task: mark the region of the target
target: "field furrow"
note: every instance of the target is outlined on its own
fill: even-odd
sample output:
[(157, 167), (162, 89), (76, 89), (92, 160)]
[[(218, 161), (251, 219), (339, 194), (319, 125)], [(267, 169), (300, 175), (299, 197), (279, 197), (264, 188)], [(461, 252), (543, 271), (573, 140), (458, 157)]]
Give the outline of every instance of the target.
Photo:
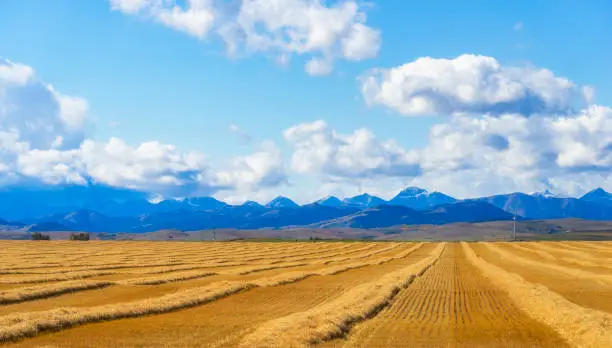
[(612, 315), (608, 313), (594, 309), (586, 308), (568, 300), (563, 296), (542, 285), (531, 283), (516, 273), (510, 272), (492, 263), (488, 262), (465, 243), (462, 243), (463, 248), (470, 262), (482, 272), (486, 278), (505, 292), (521, 310), (532, 318), (554, 330), (572, 346), (581, 347), (612, 347)]
[(327, 341), (345, 334), (354, 323), (367, 319), (385, 307), (389, 302), (402, 287), (408, 286), (412, 280), (423, 272), (436, 261), (444, 248), (444, 244), (439, 244), (429, 255), (415, 263), (383, 276), (376, 280), (362, 284), (344, 293), (342, 297), (329, 301), (307, 311), (298, 312), (263, 323), (252, 333), (244, 337), (240, 345), (244, 347), (298, 347)]
[(0, 344), (18, 347), (148, 347), (152, 346), (209, 347), (354, 347), (566, 347), (612, 347), (612, 243), (576, 242), (413, 243), (407, 242), (212, 242), (0, 241)]
[[(42, 310), (48, 310), (60, 307), (83, 307), (104, 305), (119, 302), (134, 301), (150, 297), (160, 296), (186, 289), (206, 286), (214, 282), (227, 281), (239, 281), (260, 282), (264, 279), (272, 279), (276, 282), (291, 282), (314, 275), (339, 273), (347, 270), (380, 263), (407, 256), (414, 248), (414, 244), (404, 243), (399, 250), (388, 250), (384, 253), (375, 255), (368, 259), (359, 259), (359, 261), (347, 261), (329, 264), (321, 260), (305, 266), (284, 267), (278, 264), (274, 267), (258, 266), (246, 268), (241, 267), (222, 274), (207, 275), (207, 269), (202, 270), (202, 277), (195, 277), (191, 278), (182, 274), (190, 275), (194, 272), (165, 273), (157, 277), (116, 279), (116, 277), (100, 277), (97, 281), (109, 282), (114, 285), (96, 291), (92, 291), (51, 298), (30, 303), (25, 302), (7, 306), (0, 306), (0, 314), (6, 314), (23, 311)], [(154, 286), (138, 285), (133, 283), (143, 280), (159, 284)], [(259, 268), (269, 268), (258, 272), (247, 272)], [(210, 269), (211, 274), (219, 271), (215, 269)], [(164, 281), (173, 277), (175, 281)], [(363, 254), (369, 254), (372, 252), (367, 250)], [(361, 257), (360, 253), (353, 257)]]
[(330, 342), (328, 346), (371, 347), (409, 347), (430, 346), (475, 347), (540, 346), (561, 347), (566, 345), (556, 332), (528, 317), (518, 309), (502, 290), (494, 286), (468, 261), (464, 252), (458, 243), (448, 245), (441, 257), (423, 276), (418, 278), (406, 289), (401, 291), (391, 305), (376, 317), (357, 326), (347, 339)]
[[(93, 344), (91, 330), (96, 332), (95, 344), (106, 345), (133, 346), (146, 345), (145, 341), (164, 342), (171, 338), (181, 337), (182, 346), (201, 346), (202, 342), (223, 342), (229, 346), (236, 346), (243, 336), (236, 333), (247, 334), (255, 329), (258, 323), (284, 316), (299, 311), (303, 311), (342, 295), (348, 290), (369, 281), (373, 274), (384, 275), (420, 261), (437, 247), (433, 244), (426, 244), (405, 257), (382, 263), (350, 270), (333, 275), (311, 276), (300, 281), (282, 285), (282, 281), (264, 286), (260, 286), (248, 281), (240, 283), (246, 286), (256, 286), (250, 290), (233, 295), (213, 302), (206, 305), (167, 314), (133, 319), (114, 320), (77, 327), (72, 329), (40, 336), (21, 342), (25, 346), (57, 345), (60, 341), (62, 346), (89, 346)], [(170, 298), (183, 298), (187, 291), (192, 295), (201, 293), (201, 288), (176, 292), (163, 298), (166, 304)], [(116, 304), (123, 308), (142, 307), (145, 301), (158, 303), (160, 299), (150, 299), (139, 302)], [(51, 313), (32, 312), (29, 320), (44, 318)], [(88, 307), (82, 309), (72, 308), (80, 315), (100, 310)], [(10, 321), (23, 313), (1, 316), (0, 323)], [(90, 321), (98, 321), (98, 317), (90, 318)], [(113, 308), (112, 304), (101, 308)], [(120, 319), (120, 316), (106, 319)], [(140, 315), (147, 314), (140, 311)]]
[(603, 285), (612, 286), (612, 274), (599, 274), (577, 267), (563, 265), (557, 262), (553, 262), (539, 259), (539, 257), (535, 258), (531, 255), (515, 248), (513, 248), (511, 243), (502, 244), (484, 243), (482, 245), (500, 256), (501, 258), (511, 260), (518, 264), (530, 266), (531, 265), (535, 265), (540, 268), (573, 277), (575, 279), (590, 281), (594, 281)]
[(536, 255), (540, 257), (545, 261), (551, 261), (563, 266), (576, 267), (581, 269), (598, 273), (608, 274), (612, 273), (612, 258), (603, 258), (593, 257), (591, 253), (582, 251), (568, 250), (554, 244), (544, 243), (512, 243), (511, 246), (518, 250), (526, 251), (532, 255)]
[[(488, 243), (476, 243), (470, 246), (478, 255), (491, 264), (502, 268), (523, 278), (528, 282), (541, 285), (581, 306), (612, 313), (612, 286), (593, 277), (591, 272), (584, 274), (579, 274), (580, 270), (574, 269), (570, 271), (564, 266), (559, 272), (551, 268), (541, 262), (516, 256), (517, 255), (507, 250), (513, 250), (505, 243), (499, 243), (493, 247)], [(504, 249), (505, 253), (495, 252), (500, 249)]]

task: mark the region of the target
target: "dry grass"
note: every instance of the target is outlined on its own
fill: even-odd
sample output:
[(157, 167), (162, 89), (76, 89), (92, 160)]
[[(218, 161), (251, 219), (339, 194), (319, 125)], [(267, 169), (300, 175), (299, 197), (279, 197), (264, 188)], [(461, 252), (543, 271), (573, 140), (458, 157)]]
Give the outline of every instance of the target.
[(112, 285), (112, 282), (102, 281), (80, 280), (78, 281), (73, 281), (63, 282), (55, 284), (20, 288), (4, 291), (0, 291), (0, 304), (4, 305), (39, 299), (86, 290), (99, 289)]
[[(40, 312), (8, 314), (0, 318), (0, 342), (32, 336), (44, 331), (52, 331), (93, 322), (113, 320), (168, 312), (203, 304), (242, 290), (263, 286), (272, 287), (301, 280), (311, 275), (281, 274), (277, 276), (259, 278), (251, 282), (221, 282), (213, 283), (207, 286), (183, 290), (164, 296), (131, 302), (84, 308), (63, 308)], [(161, 277), (141, 278), (112, 283), (139, 284), (159, 284), (171, 281), (177, 281), (181, 278), (208, 276), (212, 273), (189, 273), (185, 272), (177, 275), (165, 275)], [(244, 270), (237, 273), (244, 274)]]
[(415, 276), (419, 275), (437, 259), (445, 246), (441, 243), (428, 257), (424, 259), (399, 270), (383, 276), (375, 281), (359, 285), (344, 293), (342, 297), (325, 303), (308, 311), (296, 313), (264, 323), (254, 332), (246, 336), (240, 345), (246, 347), (299, 347), (328, 340), (343, 334), (356, 322), (370, 318), (387, 305), (390, 299), (403, 287), (407, 286)]
[(117, 284), (148, 285), (156, 285), (188, 280), (197, 279), (211, 276), (218, 274), (213, 272), (207, 271), (193, 271), (189, 272), (183, 272), (171, 274), (165, 274), (161, 276), (148, 277), (140, 278), (135, 278), (116, 282)]
[(48, 311), (27, 313), (17, 313), (0, 317), (0, 342), (4, 342), (35, 335), (42, 331), (57, 330), (88, 323), (134, 317), (155, 314), (159, 314), (200, 305), (249, 288), (249, 284), (242, 282), (220, 282), (206, 287), (190, 289), (155, 298), (132, 302), (86, 308), (61, 308)]
[(440, 259), (422, 276), (415, 279), (408, 288), (402, 291), (393, 299), (392, 303), (373, 319), (357, 324), (345, 339), (337, 339), (324, 346), (365, 347), (392, 347), (405, 346), (408, 339), (411, 346), (450, 347), (551, 347), (561, 348), (568, 346), (556, 332), (523, 314), (503, 292), (495, 287), (473, 266), (467, 261), (460, 244), (455, 243), (447, 245)]
[(32, 276), (22, 277), (15, 277), (4, 279), (0, 279), (0, 284), (22, 284), (41, 283), (62, 281), (82, 279), (90, 278), (99, 276), (103, 276), (113, 274), (113, 272), (103, 271), (77, 271), (77, 272), (66, 274), (53, 274)]
[[(501, 342), (517, 345), (521, 342), (562, 347), (561, 338), (574, 346), (610, 346), (612, 267), (600, 263), (610, 260), (612, 244), (551, 242), (448, 245), (444, 255), (451, 249), (465, 261), (438, 261), (444, 245), (431, 243), (273, 243), (91, 242), (85, 243), (59, 242), (41, 243), (0, 241), (0, 305), (0, 343), (36, 336), (16, 344), (26, 346), (79, 346), (95, 344), (106, 346), (149, 346), (153, 343), (176, 346), (276, 346), (283, 347), (333, 344), (359, 341), (361, 327), (376, 328), (378, 335), (368, 345), (436, 345), (435, 335), (449, 334), (445, 345), (466, 346), (466, 337), (490, 341), (469, 341), (478, 346), (492, 346)], [(483, 310), (492, 332), (458, 337), (457, 328), (479, 318)], [(397, 326), (398, 322), (407, 323), (406, 318), (413, 318), (409, 326)], [(504, 341), (501, 337), (517, 337), (520, 341)], [(470, 307), (469, 314), (461, 314), (464, 307)], [(513, 327), (507, 336), (502, 328)], [(48, 336), (41, 333), (56, 331)], [(105, 337), (102, 344), (96, 340)]]
[(553, 244), (538, 243), (532, 246), (537, 250), (542, 251), (547, 253), (557, 260), (561, 260), (581, 266), (612, 268), (612, 258), (594, 257), (591, 251), (577, 251), (563, 248)]
[(497, 244), (489, 243), (483, 243), (483, 245), (503, 258), (513, 260), (513, 262), (525, 265), (532, 265), (536, 264), (541, 268), (549, 269), (550, 271), (562, 273), (578, 279), (592, 280), (606, 284), (612, 284), (612, 275), (600, 274), (595, 273), (578, 268), (559, 265), (558, 263), (554, 263), (534, 260), (529, 258), (522, 257), (516, 253), (509, 252), (501, 247)]
[(612, 315), (599, 311), (582, 307), (573, 303), (556, 293), (541, 285), (528, 282), (516, 274), (507, 271), (480, 258), (466, 243), (462, 243), (466, 255), (469, 261), (475, 266), (494, 284), (499, 288), (505, 290), (509, 296), (517, 305), (523, 311), (536, 320), (545, 323), (556, 331), (570, 344), (577, 347), (612, 347)]

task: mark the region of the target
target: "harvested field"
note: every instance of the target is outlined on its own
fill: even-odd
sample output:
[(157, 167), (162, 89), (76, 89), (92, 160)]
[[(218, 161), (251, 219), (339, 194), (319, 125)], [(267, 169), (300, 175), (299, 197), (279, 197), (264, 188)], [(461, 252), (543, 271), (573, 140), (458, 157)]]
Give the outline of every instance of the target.
[(567, 346), (612, 347), (612, 244), (595, 242), (443, 243), (363, 242), (231, 242), (55, 242), (0, 241), (0, 344), (25, 347), (89, 347), (94, 346), (267, 347), (342, 346), (355, 347), (447, 346), (458, 347), (563, 347)]

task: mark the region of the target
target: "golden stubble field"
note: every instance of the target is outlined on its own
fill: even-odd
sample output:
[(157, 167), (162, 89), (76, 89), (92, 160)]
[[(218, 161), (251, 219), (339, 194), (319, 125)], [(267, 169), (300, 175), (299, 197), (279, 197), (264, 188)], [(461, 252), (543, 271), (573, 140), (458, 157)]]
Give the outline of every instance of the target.
[(9, 346), (46, 347), (298, 347), (309, 346), (336, 347), (404, 347), (427, 346), (460, 347), (612, 347), (612, 242), (437, 243), (249, 242), (64, 242), (0, 241), (0, 343)]

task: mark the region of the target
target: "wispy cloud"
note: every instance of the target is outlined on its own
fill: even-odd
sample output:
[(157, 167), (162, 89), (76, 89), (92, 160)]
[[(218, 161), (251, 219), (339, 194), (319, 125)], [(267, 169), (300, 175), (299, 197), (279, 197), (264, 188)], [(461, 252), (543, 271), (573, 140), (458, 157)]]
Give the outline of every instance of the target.
[(252, 137), (241, 128), (235, 124), (230, 124), (229, 126), (229, 130), (233, 133), (238, 136), (239, 139), (242, 144), (248, 144), (252, 141)]

